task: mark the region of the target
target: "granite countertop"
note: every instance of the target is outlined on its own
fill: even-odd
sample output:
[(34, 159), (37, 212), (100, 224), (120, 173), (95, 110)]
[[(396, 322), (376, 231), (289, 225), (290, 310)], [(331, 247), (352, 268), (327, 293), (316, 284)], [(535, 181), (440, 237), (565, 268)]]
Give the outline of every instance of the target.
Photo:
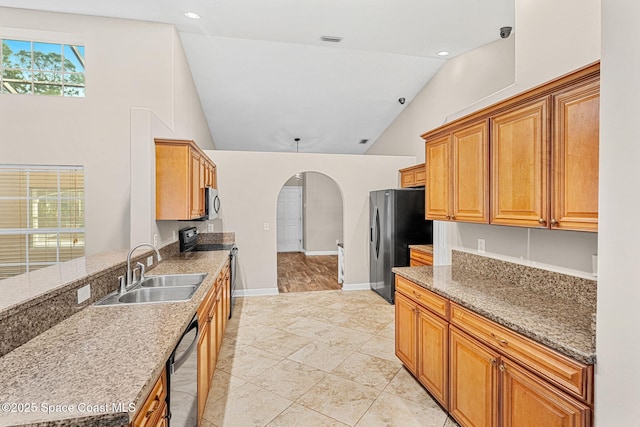
[[(128, 424), (135, 413), (126, 411), (129, 403), (140, 409), (184, 330), (188, 325), (204, 297), (211, 288), (228, 257), (229, 251), (216, 251), (179, 254), (164, 260), (154, 268), (152, 275), (205, 272), (209, 273), (190, 301), (169, 303), (110, 306), (90, 306), (65, 320), (0, 358), (0, 426), (58, 426), (63, 425), (86, 426), (118, 426)], [(17, 405), (8, 408), (7, 403)], [(121, 408), (111, 404), (123, 404)]]
[(409, 249), (413, 249), (424, 253), (433, 255), (433, 246), (432, 244), (416, 245), (409, 245)]
[(593, 309), (576, 301), (547, 295), (510, 282), (484, 278), (464, 270), (449, 266), (440, 267), (399, 267), (392, 269), (395, 273), (431, 291), (538, 342), (546, 345), (569, 357), (587, 364), (595, 364), (595, 331), (593, 327)]

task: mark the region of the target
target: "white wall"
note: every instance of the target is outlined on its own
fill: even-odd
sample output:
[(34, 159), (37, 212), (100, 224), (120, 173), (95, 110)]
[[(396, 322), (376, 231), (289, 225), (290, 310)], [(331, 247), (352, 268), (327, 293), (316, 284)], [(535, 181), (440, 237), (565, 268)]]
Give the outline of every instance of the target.
[(637, 368), (640, 351), (640, 336), (637, 329), (640, 324), (640, 275), (638, 268), (640, 231), (633, 224), (633, 219), (640, 217), (640, 197), (637, 186), (640, 181), (640, 145), (637, 140), (640, 129), (638, 118), (640, 114), (640, 99), (637, 95), (640, 91), (640, 54), (634, 41), (640, 40), (640, 3), (634, 0), (622, 1), (603, 0), (602, 5), (601, 118), (599, 228), (599, 266), (597, 320), (597, 347), (595, 417), (597, 427), (639, 425), (640, 372)]
[[(0, 162), (14, 164), (84, 164), (86, 181), (86, 253), (91, 254), (110, 249), (129, 247), (131, 156), (138, 147), (131, 145), (131, 137), (142, 133), (130, 126), (137, 108), (149, 109), (169, 129), (158, 136), (197, 137), (205, 148), (213, 148), (213, 143), (201, 110), (176, 32), (172, 26), (133, 21), (0, 8), (0, 37), (83, 44), (86, 50), (86, 98), (72, 98), (17, 95), (0, 95)], [(149, 164), (141, 163), (132, 166), (144, 168)]]
[(343, 202), (339, 187), (331, 178), (320, 173), (308, 172), (304, 174), (303, 200), (304, 206), (303, 210), (304, 216), (304, 250), (308, 254), (331, 252), (337, 253), (336, 239), (342, 242), (343, 236)]
[[(495, 42), (450, 60), (422, 90), (405, 110), (374, 144), (367, 154), (412, 154), (424, 161), (424, 143), (419, 135), (443, 124), (598, 60), (600, 56), (600, 0), (516, 0), (515, 30), (509, 39)], [(591, 255), (597, 252), (597, 234), (591, 233), (532, 230), (511, 227), (452, 223), (435, 227), (434, 244), (439, 248), (458, 247), (475, 251), (478, 237), (485, 239), (487, 252), (497, 257), (547, 264), (542, 267), (568, 269), (579, 275), (589, 275), (591, 271)], [(436, 254), (436, 263), (439, 259), (446, 263), (450, 259), (448, 254)]]
[[(368, 239), (369, 225), (368, 197), (371, 190), (397, 187), (397, 170), (415, 163), (415, 157), (407, 157), (278, 153), (242, 152), (214, 150), (206, 152), (218, 166), (219, 192), (222, 202), (221, 215), (225, 231), (235, 231), (239, 254), (240, 282), (238, 286), (246, 294), (277, 293), (276, 236), (276, 214), (277, 196), (284, 183), (294, 174), (301, 171), (315, 171), (326, 175), (337, 183), (342, 194), (344, 214), (343, 222), (345, 255), (345, 288), (364, 286), (368, 287), (369, 277)], [(269, 231), (264, 230), (264, 223), (269, 224)]]

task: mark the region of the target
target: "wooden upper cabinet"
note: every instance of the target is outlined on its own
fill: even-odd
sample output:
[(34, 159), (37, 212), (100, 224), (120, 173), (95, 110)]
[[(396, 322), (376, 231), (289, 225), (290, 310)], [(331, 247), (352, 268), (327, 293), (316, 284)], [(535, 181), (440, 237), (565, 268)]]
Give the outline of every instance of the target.
[(491, 195), (491, 223), (496, 224), (546, 228), (548, 224), (548, 202), (549, 198), (548, 187), (548, 121), (549, 97), (523, 105), (492, 117), (491, 122), (492, 137), (491, 142), (491, 180), (492, 184)]
[(550, 224), (552, 228), (572, 230), (597, 231), (598, 223), (599, 141), (599, 81), (593, 81), (588, 84), (565, 91), (554, 96), (552, 168), (552, 195)]
[(428, 184), (425, 187), (425, 218), (432, 220), (446, 220), (450, 219), (450, 195), (451, 191), (450, 180), (450, 170), (451, 166), (450, 161), (451, 150), (450, 145), (450, 136), (448, 135), (433, 140), (427, 141), (425, 157), (426, 161), (426, 179)]
[(155, 139), (156, 161), (156, 220), (187, 220), (201, 218), (205, 213), (205, 188), (209, 186), (215, 187), (215, 165), (197, 146), (193, 141), (173, 140), (165, 140)]
[(400, 174), (401, 188), (417, 187), (424, 186), (426, 178), (425, 167), (424, 163), (406, 168), (399, 170)]
[(489, 223), (489, 188), (488, 161), (489, 151), (487, 121), (483, 120), (479, 122), (456, 129), (449, 134), (426, 142), (426, 163), (427, 177), (425, 215), (427, 219), (438, 220), (447, 220), (482, 223)]
[(465, 222), (488, 223), (489, 219), (489, 142), (487, 121), (483, 121), (477, 124), (452, 132), (452, 145), (453, 177), (452, 181), (453, 191), (452, 220)]

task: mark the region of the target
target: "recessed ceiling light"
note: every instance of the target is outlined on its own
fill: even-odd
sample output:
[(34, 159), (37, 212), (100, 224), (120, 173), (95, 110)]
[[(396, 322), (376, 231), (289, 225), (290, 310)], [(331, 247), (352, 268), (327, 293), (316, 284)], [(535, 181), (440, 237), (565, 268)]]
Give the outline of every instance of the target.
[(439, 56), (446, 56), (450, 55), (450, 52), (448, 51), (442, 50), (444, 51), (440, 51), (436, 52), (436, 55)]
[(200, 19), (201, 17), (197, 13), (193, 12), (186, 12), (185, 11), (184, 16), (191, 19)]
[(328, 36), (324, 35), (326, 36), (321, 36), (321, 40), (327, 42), (339, 43), (342, 39), (342, 37), (334, 36)]

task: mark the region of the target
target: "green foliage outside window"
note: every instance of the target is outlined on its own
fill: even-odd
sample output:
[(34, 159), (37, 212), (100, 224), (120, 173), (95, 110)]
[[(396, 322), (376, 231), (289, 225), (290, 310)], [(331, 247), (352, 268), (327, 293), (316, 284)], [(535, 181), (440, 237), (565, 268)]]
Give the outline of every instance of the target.
[(84, 46), (2, 39), (0, 47), (2, 59), (0, 66), (0, 93), (48, 95), (76, 97), (85, 97), (85, 72)]

